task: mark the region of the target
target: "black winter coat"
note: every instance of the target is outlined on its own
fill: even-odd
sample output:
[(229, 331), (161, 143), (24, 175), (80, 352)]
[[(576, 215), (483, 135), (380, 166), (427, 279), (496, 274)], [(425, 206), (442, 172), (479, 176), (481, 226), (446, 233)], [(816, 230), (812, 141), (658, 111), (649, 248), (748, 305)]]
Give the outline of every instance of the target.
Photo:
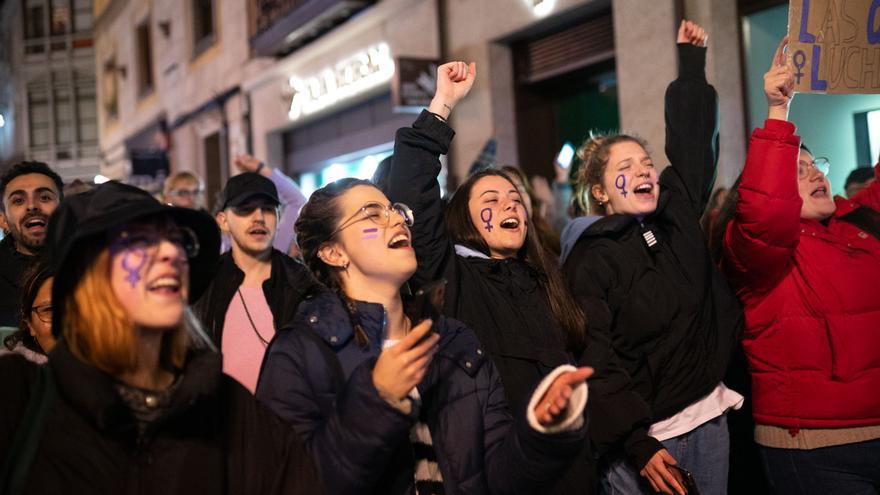
[(28, 256), (17, 251), (14, 240), (11, 235), (7, 235), (0, 243), (0, 326), (16, 327), (19, 325), (20, 317), (21, 277), (26, 268), (37, 260), (37, 256)]
[[(166, 414), (149, 427), (143, 441), (138, 441), (133, 416), (116, 391), (112, 377), (74, 358), (63, 340), (50, 353), (49, 367), (55, 381), (57, 391), (44, 420), (42, 437), (26, 479), (24, 494), (155, 494), (159, 495), (222, 494), (323, 494), (312, 460), (307, 454), (300, 437), (233, 379), (221, 373), (221, 360), (218, 354), (210, 352), (190, 353)], [(0, 403), (0, 460), (9, 453), (12, 436), (18, 426), (37, 376), (38, 366), (17, 355), (0, 357), (0, 374), (4, 381), (3, 399)]]
[[(441, 169), (439, 156), (447, 153), (454, 133), (449, 126), (428, 112), (422, 112), (411, 128), (402, 128), (397, 131), (393, 158), (382, 181), (389, 200), (407, 204), (414, 211), (415, 223), (411, 229), (413, 246), (418, 260), (418, 270), (410, 282), (411, 286), (417, 287), (429, 281), (444, 278), (448, 281), (443, 312), (446, 316), (460, 320), (472, 329), (490, 355), (501, 376), (511, 406), (516, 412), (524, 408), (536, 384), (556, 366), (573, 363), (572, 356), (567, 352), (563, 332), (553, 317), (547, 298), (538, 281), (544, 276), (519, 259), (495, 260), (475, 252), (469, 255), (458, 255), (453, 241), (447, 231), (437, 176)], [(585, 442), (579, 456), (557, 486), (544, 493), (592, 493), (596, 483), (594, 469), (590, 464), (588, 442)]]
[[(271, 256), (272, 265), (270, 278), (262, 283), (263, 292), (273, 316), (274, 328), (279, 329), (290, 325), (297, 311), (297, 306), (303, 298), (321, 287), (306, 267), (299, 261), (273, 248)], [(217, 347), (221, 346), (225, 317), (229, 306), (239, 287), (244, 280), (245, 274), (235, 263), (230, 250), (220, 257), (218, 269), (209, 287), (193, 306), (195, 313), (206, 326), (210, 337)]]
[(419, 417), (428, 425), (446, 494), (546, 493), (540, 488), (566, 468), (584, 441), (587, 428), (551, 435), (541, 434), (527, 426), (524, 409), (512, 420), (499, 375), (472, 333), (457, 321), (441, 317), (433, 326), (440, 335), (439, 349), (418, 389), (421, 400), (413, 402), (412, 414), (405, 414), (382, 399), (372, 383), (372, 369), (382, 349), (386, 313), (380, 304), (356, 302), (357, 316), (370, 341), (364, 349), (356, 343), (349, 316), (337, 294), (327, 292), (303, 303), (293, 327), (277, 333), (266, 353), (256, 394), (303, 435), (329, 491), (335, 494), (414, 494), (413, 452), (408, 432)]
[[(592, 439), (602, 453), (613, 448), (622, 449), (640, 469), (662, 445), (646, 433), (653, 422), (667, 418), (709, 393), (722, 379), (742, 326), (742, 311), (733, 291), (713, 264), (699, 222), (713, 186), (717, 156), (717, 96), (704, 75), (705, 49), (683, 44), (679, 46), (680, 76), (668, 86), (666, 97), (666, 153), (672, 163), (661, 175), (658, 209), (640, 221), (633, 216), (618, 214), (599, 219), (584, 231), (562, 267), (571, 291), (589, 317), (588, 347), (582, 359), (597, 370), (591, 382)], [(642, 234), (651, 230), (659, 243), (650, 249)]]

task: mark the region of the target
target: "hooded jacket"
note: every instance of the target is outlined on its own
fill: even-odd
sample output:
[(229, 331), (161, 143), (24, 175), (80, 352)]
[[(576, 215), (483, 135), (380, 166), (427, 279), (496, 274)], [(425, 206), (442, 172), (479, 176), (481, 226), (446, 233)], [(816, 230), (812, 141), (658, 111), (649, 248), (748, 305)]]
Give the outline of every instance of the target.
[(0, 241), (0, 326), (15, 327), (19, 326), (20, 316), (21, 278), (26, 268), (35, 262), (37, 256), (28, 256), (17, 251), (12, 235), (8, 235)]
[[(830, 428), (880, 425), (880, 259), (880, 240), (875, 236), (880, 226), (880, 179), (850, 199), (835, 197), (836, 211), (824, 222), (800, 218), (802, 202), (798, 191), (797, 166), (800, 140), (792, 123), (768, 119), (763, 127), (753, 131), (741, 182), (735, 216), (725, 229), (723, 267), (745, 305), (746, 326), (742, 342), (752, 375), (754, 416), (756, 423), (791, 428)], [(873, 233), (847, 220), (849, 214), (861, 207), (873, 213)], [(880, 166), (875, 166), (875, 175), (880, 177)]]
[[(43, 433), (24, 484), (24, 494), (85, 493), (100, 495), (141, 494), (162, 495), (256, 493), (285, 495), (323, 493), (313, 465), (298, 435), (231, 378), (222, 374), (220, 355), (207, 351), (193, 351), (187, 359), (165, 415), (150, 426), (144, 441), (138, 441), (134, 418), (116, 391), (115, 382), (110, 376), (82, 362), (73, 355), (62, 339), (51, 352), (48, 366), (56, 385), (55, 397), (42, 424)], [(17, 355), (0, 357), (0, 374), (4, 379), (4, 398), (0, 403), (0, 464), (10, 450), (10, 442), (17, 427), (22, 423), (24, 410), (36, 380), (38, 366)]]
[(349, 316), (339, 296), (328, 291), (302, 304), (293, 326), (277, 334), (268, 348), (256, 394), (303, 435), (329, 491), (334, 494), (377, 493), (393, 495), (414, 493), (413, 448), (409, 440), (410, 429), (419, 417), (429, 427), (446, 494), (535, 493), (566, 468), (582, 444), (587, 428), (550, 435), (536, 432), (526, 424), (524, 409), (516, 412), (521, 421), (512, 420), (499, 375), (474, 335), (458, 321), (441, 317), (433, 326), (440, 335), (438, 350), (418, 388), (420, 400), (414, 401), (411, 414), (405, 414), (382, 399), (373, 385), (372, 370), (383, 346), (386, 313), (380, 304), (356, 302), (357, 317), (368, 338), (366, 349), (357, 345)]
[[(608, 215), (585, 229), (562, 267), (572, 293), (582, 306), (589, 320), (588, 344), (581, 361), (594, 366), (591, 438), (601, 453), (626, 454), (637, 468), (642, 468), (662, 444), (647, 434), (650, 424), (672, 416), (710, 392), (723, 378), (742, 324), (742, 313), (735, 295), (712, 262), (699, 221), (712, 189), (717, 161), (717, 95), (704, 76), (705, 49), (679, 43), (680, 73), (666, 91), (666, 153), (672, 164), (661, 173), (657, 210), (642, 219), (623, 214)], [(645, 236), (650, 232), (657, 243), (649, 244)]]
[[(442, 168), (438, 157), (448, 152), (454, 132), (447, 124), (426, 111), (421, 114), (410, 128), (402, 128), (397, 131), (393, 158), (381, 174), (386, 194), (391, 201), (407, 204), (414, 211), (415, 223), (411, 229), (413, 246), (418, 260), (418, 268), (409, 284), (414, 289), (432, 280), (447, 279), (443, 315), (463, 322), (474, 331), (484, 349), (488, 351), (500, 375), (512, 410), (517, 411), (524, 409), (532, 391), (542, 378), (559, 365), (573, 363), (573, 357), (567, 350), (563, 333), (552, 314), (549, 303), (540, 283), (544, 275), (520, 259), (491, 259), (484, 253), (455, 245), (447, 230), (437, 176)], [(560, 483), (545, 493), (592, 493), (596, 484), (595, 471), (590, 459), (588, 442), (583, 442), (582, 448), (569, 470), (561, 476)]]
[[(321, 287), (305, 266), (297, 260), (273, 248), (271, 255), (271, 275), (262, 285), (263, 292), (273, 316), (274, 328), (279, 329), (291, 325), (299, 303), (307, 295)], [(214, 277), (204, 294), (194, 305), (195, 312), (207, 328), (209, 335), (216, 346), (221, 347), (225, 317), (230, 304), (246, 275), (235, 263), (230, 250), (222, 255)]]

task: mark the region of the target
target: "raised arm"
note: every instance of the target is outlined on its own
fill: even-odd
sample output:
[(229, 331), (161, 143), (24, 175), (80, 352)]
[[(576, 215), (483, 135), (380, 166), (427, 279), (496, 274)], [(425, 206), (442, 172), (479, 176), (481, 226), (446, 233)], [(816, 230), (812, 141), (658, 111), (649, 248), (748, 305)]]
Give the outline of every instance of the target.
[(442, 277), (447, 266), (454, 258), (454, 247), (446, 229), (439, 184), (437, 178), (441, 170), (440, 155), (447, 154), (454, 133), (446, 121), (455, 105), (469, 92), (475, 77), (475, 64), (468, 66), (461, 62), (451, 62), (438, 67), (437, 90), (428, 111), (423, 111), (411, 127), (398, 129), (395, 140), (394, 153), (382, 182), (383, 191), (392, 201), (407, 204), (414, 212), (415, 222), (412, 228), (413, 245), (418, 259), (418, 269), (412, 280), (417, 285)]
[(718, 156), (718, 104), (715, 89), (706, 81), (705, 68), (707, 35), (701, 27), (689, 21), (683, 20), (678, 33), (678, 44), (679, 70), (677, 79), (670, 83), (665, 95), (666, 153), (672, 167), (670, 174), (675, 174), (679, 180), (671, 180), (670, 176), (660, 177), (663, 187), (682, 188), (682, 193), (697, 215), (701, 215), (709, 199), (714, 182)]
[(765, 92), (768, 102), (768, 117), (763, 128), (756, 129), (752, 135), (739, 189), (735, 215), (725, 230), (723, 267), (736, 285), (759, 293), (774, 285), (782, 274), (789, 270), (799, 238), (802, 200), (798, 192), (797, 170), (800, 139), (795, 133), (795, 127), (787, 121), (794, 85), (793, 73), (786, 61), (784, 50), (786, 39), (778, 47), (772, 66), (765, 76)]

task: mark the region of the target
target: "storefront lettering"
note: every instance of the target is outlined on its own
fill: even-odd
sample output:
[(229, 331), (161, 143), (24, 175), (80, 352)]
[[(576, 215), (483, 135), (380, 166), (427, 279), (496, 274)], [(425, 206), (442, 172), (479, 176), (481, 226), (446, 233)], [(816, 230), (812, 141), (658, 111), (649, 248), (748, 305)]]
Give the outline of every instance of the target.
[(290, 120), (295, 120), (327, 108), (337, 103), (387, 82), (392, 78), (395, 69), (389, 46), (384, 42), (339, 61), (334, 66), (325, 68), (314, 75), (303, 78), (292, 75), (289, 79), (289, 86), (293, 93), (288, 114)]

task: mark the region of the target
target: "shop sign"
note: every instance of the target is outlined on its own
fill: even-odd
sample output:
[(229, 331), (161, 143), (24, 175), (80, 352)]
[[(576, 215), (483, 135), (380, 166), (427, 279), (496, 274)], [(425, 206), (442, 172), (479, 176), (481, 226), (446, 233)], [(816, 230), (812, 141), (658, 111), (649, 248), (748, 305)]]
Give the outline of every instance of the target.
[(826, 93), (880, 93), (880, 0), (791, 0), (789, 15), (789, 36), (788, 59), (795, 72), (795, 89), (799, 92)]
[(330, 107), (340, 102), (369, 90), (389, 81), (395, 73), (395, 65), (387, 43), (380, 43), (350, 56), (308, 77), (291, 76), (288, 82), (292, 97), (288, 115), (290, 120), (296, 120)]
[(396, 62), (396, 70), (392, 85), (392, 100), (395, 112), (419, 112), (430, 104), (436, 89), (436, 82), (438, 61), (434, 59), (399, 57)]

